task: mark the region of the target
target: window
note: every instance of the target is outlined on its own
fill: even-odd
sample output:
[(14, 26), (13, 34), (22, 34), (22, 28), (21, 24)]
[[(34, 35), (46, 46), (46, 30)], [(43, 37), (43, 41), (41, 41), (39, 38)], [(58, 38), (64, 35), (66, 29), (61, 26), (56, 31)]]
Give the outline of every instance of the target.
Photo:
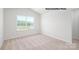
[(34, 29), (34, 18), (29, 16), (17, 16), (17, 31), (21, 31), (30, 30)]

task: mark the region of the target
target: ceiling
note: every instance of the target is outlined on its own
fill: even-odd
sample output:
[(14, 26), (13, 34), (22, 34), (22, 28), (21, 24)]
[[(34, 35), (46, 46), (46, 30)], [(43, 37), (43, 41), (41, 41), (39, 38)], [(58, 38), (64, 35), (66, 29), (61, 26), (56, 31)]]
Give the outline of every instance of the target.
[(43, 14), (47, 12), (45, 9), (46, 8), (30, 8), (33, 10), (39, 13), (39, 14)]
[[(32, 10), (40, 14), (43, 14), (49, 12), (49, 10), (45, 10), (45, 8), (31, 8)], [(79, 8), (67, 8), (67, 11), (72, 11), (79, 10)]]

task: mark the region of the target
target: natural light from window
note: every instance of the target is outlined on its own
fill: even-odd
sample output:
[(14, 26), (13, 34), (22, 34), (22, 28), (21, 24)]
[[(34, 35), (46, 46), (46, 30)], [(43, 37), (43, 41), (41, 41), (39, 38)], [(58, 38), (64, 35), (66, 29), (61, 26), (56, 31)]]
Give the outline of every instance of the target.
[(17, 16), (17, 31), (22, 31), (33, 30), (34, 28), (34, 18), (30, 16)]

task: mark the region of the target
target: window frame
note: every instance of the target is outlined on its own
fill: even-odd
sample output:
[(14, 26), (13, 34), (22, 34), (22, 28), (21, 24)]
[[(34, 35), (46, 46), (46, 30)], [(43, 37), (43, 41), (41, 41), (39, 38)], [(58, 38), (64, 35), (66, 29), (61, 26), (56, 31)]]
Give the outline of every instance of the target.
[[(35, 18), (33, 16), (27, 16), (21, 15), (17, 15), (16, 18), (16, 31), (25, 31), (34, 30), (35, 26)], [(27, 20), (28, 19), (30, 18), (28, 17), (31, 17), (33, 22), (32, 23), (33, 25), (32, 26), (34, 27), (30, 28), (31, 25), (30, 24), (29, 28), (23, 29), (18, 28), (17, 22), (18, 24), (17, 20), (18, 21), (17, 17), (21, 17), (19, 16), (27, 18), (26, 20), (27, 23)], [(27, 25), (26, 24), (26, 26), (27, 26)]]

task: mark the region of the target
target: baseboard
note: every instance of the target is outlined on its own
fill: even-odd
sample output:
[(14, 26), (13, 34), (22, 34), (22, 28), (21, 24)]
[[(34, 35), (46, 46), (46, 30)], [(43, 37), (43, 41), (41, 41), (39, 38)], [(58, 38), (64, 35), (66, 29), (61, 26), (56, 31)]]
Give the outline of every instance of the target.
[(34, 33), (36, 34), (32, 34), (24, 36), (17, 37), (8, 39), (7, 40), (15, 39), (19, 39), (27, 37), (37, 35), (42, 33)]
[(44, 33), (41, 33), (52, 38), (54, 38), (58, 40), (60, 40), (67, 43), (72, 44), (72, 42), (67, 42), (69, 41), (63, 40), (65, 39), (58, 36), (48, 34)]

